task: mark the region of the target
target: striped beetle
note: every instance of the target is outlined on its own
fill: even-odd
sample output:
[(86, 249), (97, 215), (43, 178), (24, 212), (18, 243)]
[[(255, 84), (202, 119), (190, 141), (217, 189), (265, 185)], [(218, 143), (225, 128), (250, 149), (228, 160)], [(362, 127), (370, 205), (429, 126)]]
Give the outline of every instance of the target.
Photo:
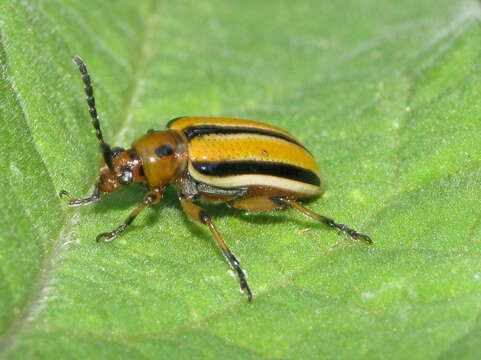
[(328, 226), (348, 234), (351, 238), (363, 240), (371, 244), (371, 238), (329, 218), (312, 212), (301, 204), (298, 199), (321, 195), (324, 190), (324, 183), (321, 179), (318, 165), (308, 150), (294, 137), (282, 129), (259, 122), (228, 118), (198, 117), (182, 117), (171, 120), (167, 125), (167, 130), (159, 131), (150, 130), (143, 136), (134, 142), (131, 149), (112, 148), (105, 142), (101, 131), (90, 78), (86, 65), (80, 57), (74, 57), (74, 61), (80, 70), (85, 88), (89, 110), (103, 156), (103, 161), (93, 194), (85, 199), (75, 199), (63, 189), (59, 195), (69, 197), (69, 206), (82, 206), (98, 201), (102, 195), (121, 190), (130, 184), (137, 183), (146, 186), (148, 190), (142, 203), (134, 209), (121, 226), (110, 232), (99, 234), (96, 239), (110, 241), (123, 232), (145, 208), (160, 202), (167, 186), (172, 185), (177, 189), (181, 205), (187, 217), (208, 227), (221, 251), (238, 276), (241, 290), (245, 292), (250, 302), (252, 294), (245, 275), (238, 260), (230, 250), (209, 216), (195, 201), (202, 200), (212, 203), (226, 203), (235, 208), (252, 211), (265, 211), (280, 208), (291, 207)]

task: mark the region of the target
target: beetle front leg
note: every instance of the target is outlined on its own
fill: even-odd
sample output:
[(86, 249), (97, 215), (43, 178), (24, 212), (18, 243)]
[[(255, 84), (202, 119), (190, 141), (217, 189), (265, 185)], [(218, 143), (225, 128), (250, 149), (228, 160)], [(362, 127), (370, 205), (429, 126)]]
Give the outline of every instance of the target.
[(65, 196), (69, 198), (69, 202), (67, 204), (70, 206), (81, 206), (88, 205), (97, 201), (100, 200), (100, 194), (99, 187), (97, 184), (91, 196), (87, 198), (81, 199), (75, 199), (71, 194), (64, 190), (59, 191), (59, 196), (61, 199), (64, 195)]
[(238, 260), (228, 247), (223, 238), (214, 225), (210, 217), (202, 208), (191, 202), (184, 196), (179, 197), (184, 211), (191, 220), (199, 222), (207, 226), (216, 240), (216, 243), (231, 266), (236, 272), (239, 279), (241, 291), (246, 294), (250, 302), (252, 299), (252, 293), (249, 286), (244, 272), (240, 266), (240, 262)]
[(143, 202), (131, 212), (122, 225), (121, 225), (116, 229), (110, 232), (101, 233), (95, 238), (98, 243), (102, 238), (107, 242), (112, 241), (118, 235), (124, 232), (127, 228), (144, 209), (148, 206), (158, 204), (162, 198), (163, 194), (163, 190), (155, 190), (147, 193), (144, 198)]

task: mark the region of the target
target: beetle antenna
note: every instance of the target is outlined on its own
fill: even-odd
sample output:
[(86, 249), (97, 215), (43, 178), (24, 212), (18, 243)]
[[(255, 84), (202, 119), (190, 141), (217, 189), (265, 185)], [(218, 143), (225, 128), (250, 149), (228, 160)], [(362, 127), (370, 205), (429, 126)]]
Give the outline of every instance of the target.
[(105, 162), (109, 169), (113, 172), (112, 157), (112, 151), (110, 145), (104, 141), (102, 132), (100, 126), (99, 117), (96, 109), (95, 100), (93, 92), (93, 88), (91, 84), (91, 80), (86, 66), (83, 60), (79, 56), (75, 56), (73, 60), (78, 67), (82, 75), (82, 79), (85, 86), (86, 100), (89, 108), (89, 112), (92, 119), (92, 124), (95, 129), (96, 133)]

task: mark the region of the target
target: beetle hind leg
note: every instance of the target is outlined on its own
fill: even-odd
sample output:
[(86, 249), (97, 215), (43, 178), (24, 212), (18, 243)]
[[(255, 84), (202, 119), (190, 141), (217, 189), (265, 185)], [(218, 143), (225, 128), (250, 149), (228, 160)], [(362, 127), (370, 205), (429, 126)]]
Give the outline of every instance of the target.
[(359, 240), (363, 240), (369, 244), (373, 244), (372, 239), (367, 235), (350, 228), (344, 224), (338, 224), (332, 219), (313, 212), (305, 207), (300, 203), (294, 200), (283, 198), (285, 197), (271, 197), (272, 201), (280, 205), (283, 205), (291, 207), (299, 211), (305, 215), (313, 219), (323, 223), (328, 226), (336, 229), (349, 235), (352, 239)]
[(231, 206), (238, 209), (247, 211), (260, 212), (272, 210), (285, 207), (283, 206), (285, 205), (274, 202), (269, 196), (255, 196), (240, 200), (238, 200), (229, 203)]
[(230, 250), (213, 223), (210, 217), (202, 208), (188, 200), (186, 197), (181, 195), (179, 198), (181, 202), (184, 211), (191, 220), (198, 222), (207, 226), (211, 232), (215, 239), (216, 243), (231, 266), (237, 273), (239, 279), (241, 291), (247, 295), (249, 301), (251, 301), (253, 296), (247, 281), (245, 273), (240, 266), (240, 262)]

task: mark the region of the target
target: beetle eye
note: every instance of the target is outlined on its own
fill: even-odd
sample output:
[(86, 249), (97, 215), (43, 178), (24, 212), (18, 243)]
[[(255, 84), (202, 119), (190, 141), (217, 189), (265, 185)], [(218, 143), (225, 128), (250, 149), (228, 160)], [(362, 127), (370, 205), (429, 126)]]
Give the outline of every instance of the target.
[(128, 185), (132, 183), (133, 179), (133, 170), (130, 166), (126, 166), (122, 168), (122, 171), (119, 182), (123, 185)]

